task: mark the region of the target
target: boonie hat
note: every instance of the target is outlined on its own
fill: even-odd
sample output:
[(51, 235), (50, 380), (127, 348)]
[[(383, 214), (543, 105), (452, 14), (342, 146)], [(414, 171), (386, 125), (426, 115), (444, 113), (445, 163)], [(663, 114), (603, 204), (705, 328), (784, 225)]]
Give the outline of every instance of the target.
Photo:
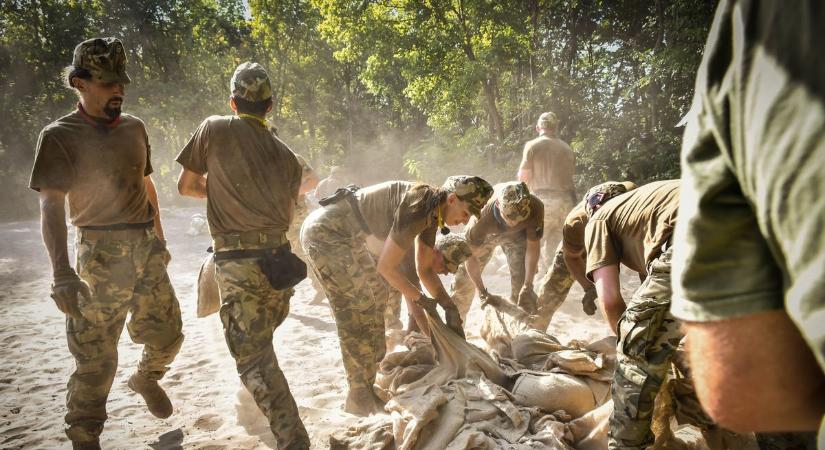
[(236, 68), (230, 82), (230, 90), (232, 95), (250, 102), (256, 102), (266, 100), (272, 97), (272, 92), (270, 80), (266, 71), (262, 66), (257, 63), (249, 62), (244, 62)]
[(439, 251), (443, 256), (445, 266), (450, 273), (455, 273), (461, 264), (465, 262), (472, 254), (470, 246), (462, 235), (458, 234), (448, 234), (438, 238), (435, 244), (435, 249)]
[(448, 177), (442, 188), (448, 191), (456, 194), (459, 199), (468, 203), (470, 213), (478, 217), (482, 208), (492, 195), (493, 189), (491, 185), (483, 179), (476, 176), (461, 175)]
[(508, 182), (499, 188), (498, 198), (499, 200), (499, 209), (502, 215), (511, 221), (520, 222), (527, 219), (530, 215), (531, 211), (530, 201), (531, 197), (528, 187), (524, 182)]
[(73, 55), (72, 66), (88, 70), (93, 77), (105, 83), (116, 82), (127, 84), (132, 81), (126, 72), (126, 54), (121, 41), (113, 37), (105, 38), (94, 38), (83, 41), (75, 47)]

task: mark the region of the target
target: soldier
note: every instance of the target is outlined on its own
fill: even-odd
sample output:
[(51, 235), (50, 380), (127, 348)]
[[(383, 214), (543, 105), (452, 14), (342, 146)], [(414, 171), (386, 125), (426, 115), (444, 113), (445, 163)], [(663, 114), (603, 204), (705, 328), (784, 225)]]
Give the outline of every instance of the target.
[(344, 167), (340, 166), (332, 166), (330, 170), (330, 175), (319, 182), (314, 195), (317, 200), (330, 196), (338, 189), (350, 184), (349, 177)]
[(691, 366), (699, 399), (721, 425), (737, 431), (813, 431), (819, 426), (819, 449), (825, 447), (825, 276), (823, 219), (825, 215), (823, 164), (825, 160), (825, 63), (821, 57), (822, 27), (825, 23), (825, 9), (820, 1), (775, 2), (743, 1), (720, 1), (697, 76), (694, 103), (687, 120), (682, 149), (682, 179), (681, 218), (675, 231), (673, 315), (685, 321)]
[[(585, 199), (585, 210), (589, 220), (585, 229), (585, 237), (587, 258), (586, 275), (594, 283), (610, 326), (619, 339), (617, 350), (618, 367), (614, 375), (612, 390), (614, 409), (610, 421), (608, 440), (610, 449), (643, 449), (652, 443), (651, 420), (655, 398), (670, 366), (671, 361), (682, 337), (678, 322), (669, 313), (671, 294), (670, 279), (671, 237), (678, 209), (679, 181), (672, 180), (648, 184), (603, 204), (599, 201), (600, 193), (592, 190)], [(619, 277), (619, 263), (647, 277), (626, 307), (622, 297)]]
[(553, 112), (546, 112), (540, 115), (536, 127), (539, 136), (525, 144), (523, 155), (518, 174), (518, 180), (526, 183), (532, 193), (543, 202), (545, 211), (544, 221), (543, 254), (542, 267), (547, 268), (551, 263), (550, 259), (562, 236), (562, 227), (565, 217), (577, 201), (573, 179), (575, 172), (575, 156), (569, 145), (557, 137), (558, 129), (558, 119)]
[[(461, 322), (438, 277), (439, 266), (433, 249), (437, 228), (467, 222), (471, 214), (476, 214), (491, 191), (489, 184), (477, 177), (459, 176), (449, 178), (442, 188), (400, 181), (390, 181), (359, 189), (354, 187), (341, 189), (321, 202), (323, 207), (309, 215), (302, 228), (301, 237), (304, 248), (310, 258), (312, 268), (323, 285), (336, 322), (349, 389), (344, 410), (350, 413), (364, 415), (382, 410), (383, 406), (372, 389), (378, 366), (386, 350), (384, 335), (384, 314), (390, 286), (400, 291), (407, 300), (407, 305), (421, 330), (428, 330), (425, 316), (416, 301), (432, 306), (417, 282), (411, 281), (400, 268), (403, 259), (415, 241), (415, 260), (417, 272), (429, 292), (433, 293), (446, 312), (447, 323), (455, 330), (461, 330)], [(383, 240), (383, 247), (376, 263), (367, 246), (368, 235)]]
[[(554, 314), (565, 299), (574, 281), (578, 281), (586, 293), (582, 299), (582, 310), (589, 315), (593, 315), (596, 310), (595, 301), (597, 297), (595, 286), (585, 277), (585, 263), (584, 230), (589, 218), (586, 213), (584, 200), (567, 215), (562, 229), (562, 241), (557, 248), (550, 267), (540, 283), (538, 292), (537, 319), (532, 323), (537, 329), (545, 330), (551, 321)], [(614, 197), (636, 188), (635, 184), (631, 182), (607, 182), (593, 187), (587, 193), (586, 198), (590, 198), (600, 206)]]
[[(48, 125), (40, 134), (29, 187), (39, 192), (43, 238), (51, 260), (54, 276), (51, 295), (60, 310), (65, 314), (68, 346), (76, 361), (76, 369), (69, 379), (67, 396), (66, 433), (75, 449), (99, 449), (99, 436), (107, 419), (106, 402), (117, 367), (117, 344), (128, 313), (132, 314), (126, 326), (133, 341), (144, 345), (143, 355), (128, 384), (131, 389), (142, 395), (152, 415), (163, 418), (172, 415), (172, 404), (158, 383), (179, 351), (183, 340), (179, 305), (166, 271), (170, 256), (166, 249), (155, 187), (151, 178), (150, 148), (144, 123), (136, 117), (121, 113), (126, 84), (131, 81), (125, 70), (126, 56), (121, 42), (113, 38), (97, 38), (84, 41), (75, 48), (72, 65), (66, 69), (66, 83), (80, 96), (76, 110)], [(77, 227), (76, 273), (69, 263), (64, 203), (68, 199), (70, 222)]]
[(309, 449), (310, 442), (287, 382), (278, 364), (272, 343), (273, 333), (288, 315), (290, 299), (295, 290), (288, 283), (282, 284), (275, 275), (293, 274), (295, 269), (283, 263), (290, 260), (286, 233), (292, 220), (302, 181), (302, 168), (294, 153), (270, 130), (265, 117), (272, 109), (271, 86), (267, 72), (257, 63), (245, 62), (237, 67), (230, 82), (230, 105), (236, 116), (211, 116), (203, 121), (176, 159), (183, 166), (177, 187), (182, 195), (207, 199), (207, 215), (215, 253), (216, 273), (221, 299), (220, 315), (227, 343), (241, 379), (266, 417), (280, 449)]
[(507, 258), (511, 281), (511, 301), (516, 302), (529, 313), (535, 312), (536, 295), (533, 289), (533, 282), (540, 255), (540, 240), (543, 234), (544, 216), (544, 206), (538, 198), (531, 194), (524, 182), (512, 182), (495, 185), (494, 194), (481, 211), (477, 220), (472, 219), (468, 225), (465, 234), (474, 254), (456, 275), (453, 286), (453, 301), (458, 307), (462, 320), (466, 319), (474, 296), (474, 287), (481, 300), (485, 300), (490, 294), (485, 287), (481, 275), (484, 268), (489, 261), (496, 247), (501, 247)]

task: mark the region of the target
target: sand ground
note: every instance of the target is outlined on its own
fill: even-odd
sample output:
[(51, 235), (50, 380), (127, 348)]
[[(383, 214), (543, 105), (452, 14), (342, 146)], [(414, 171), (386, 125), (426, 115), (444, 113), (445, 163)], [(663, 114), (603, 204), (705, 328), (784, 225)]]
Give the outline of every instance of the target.
[[(165, 421), (149, 415), (140, 397), (130, 391), (125, 382), (136, 366), (142, 347), (132, 343), (125, 330), (120, 342), (118, 371), (108, 400), (108, 419), (100, 442), (106, 449), (276, 449), (273, 436), (259, 411), (241, 385), (223, 338), (219, 317), (195, 318), (195, 288), (198, 269), (209, 244), (208, 235), (186, 236), (191, 216), (204, 209), (163, 210), (163, 222), (172, 257), (169, 272), (181, 306), (185, 339), (182, 350), (161, 383), (170, 395), (176, 411)], [(66, 345), (64, 319), (49, 297), (51, 269), (40, 237), (39, 221), (0, 223), (0, 449), (62, 449), (71, 448), (62, 430), (66, 382), (75, 365)], [(334, 321), (326, 305), (309, 305), (315, 291), (307, 280), (297, 287), (288, 319), (277, 329), (274, 338), (275, 349), (315, 448), (326, 450), (330, 433), (358, 419), (342, 411), (346, 387)], [(593, 341), (610, 333), (599, 313), (590, 318), (581, 312), (578, 300), (583, 292), (577, 285), (550, 325), (549, 332), (564, 342), (574, 339)], [(492, 292), (509, 293), (509, 277), (491, 268), (484, 277)], [(468, 321), (470, 339), (478, 341), (479, 313), (475, 304)], [(628, 277), (624, 293), (628, 297), (639, 282)]]

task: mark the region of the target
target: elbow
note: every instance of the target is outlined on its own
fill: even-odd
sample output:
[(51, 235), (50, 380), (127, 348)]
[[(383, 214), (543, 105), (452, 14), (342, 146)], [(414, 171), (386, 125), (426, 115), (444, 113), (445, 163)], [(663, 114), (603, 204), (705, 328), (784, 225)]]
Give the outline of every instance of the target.
[(179, 179), (177, 183), (177, 189), (179, 194), (183, 196), (187, 195), (187, 191), (186, 186), (182, 178), (183, 177), (179, 178)]

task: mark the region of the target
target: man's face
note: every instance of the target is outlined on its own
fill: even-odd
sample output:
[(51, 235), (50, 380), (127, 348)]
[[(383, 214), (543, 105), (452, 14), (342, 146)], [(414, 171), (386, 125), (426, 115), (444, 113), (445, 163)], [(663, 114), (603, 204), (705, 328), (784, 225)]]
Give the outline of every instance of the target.
[(454, 193), (450, 193), (447, 198), (446, 206), (443, 219), (446, 224), (450, 226), (454, 226), (460, 224), (467, 224), (471, 215), (469, 208), (469, 203), (466, 202), (458, 198)]
[(433, 269), (436, 273), (442, 275), (446, 275), (450, 273), (447, 268), (445, 263), (444, 256), (442, 252), (438, 250), (434, 250)]
[(85, 79), (74, 78), (75, 85), (80, 94), (84, 108), (88, 114), (97, 117), (112, 120), (118, 118), (121, 113), (122, 104), (125, 93), (125, 89), (123, 84), (118, 82), (111, 82), (105, 83), (96, 79)]
[(507, 217), (503, 214), (501, 206), (500, 200), (496, 200), (496, 207), (498, 210), (500, 214), (501, 218), (507, 226), (512, 228), (513, 227), (517, 226), (520, 222), (519, 220), (514, 220)]

